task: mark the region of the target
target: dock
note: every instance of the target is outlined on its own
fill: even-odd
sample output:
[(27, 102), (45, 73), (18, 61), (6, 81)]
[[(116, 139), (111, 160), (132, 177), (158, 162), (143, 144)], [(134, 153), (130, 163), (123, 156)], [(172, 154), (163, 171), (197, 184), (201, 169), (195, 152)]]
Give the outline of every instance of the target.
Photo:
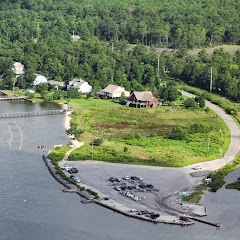
[(192, 217), (187, 217), (190, 219), (203, 223), (217, 227), (220, 227), (220, 221), (215, 222), (203, 219)]
[(66, 110), (62, 110), (62, 109), (60, 110), (54, 110), (40, 111), (24, 112), (14, 112), (4, 113), (0, 113), (0, 118), (10, 118), (27, 117), (41, 116), (48, 115), (54, 115), (61, 114), (66, 112)]

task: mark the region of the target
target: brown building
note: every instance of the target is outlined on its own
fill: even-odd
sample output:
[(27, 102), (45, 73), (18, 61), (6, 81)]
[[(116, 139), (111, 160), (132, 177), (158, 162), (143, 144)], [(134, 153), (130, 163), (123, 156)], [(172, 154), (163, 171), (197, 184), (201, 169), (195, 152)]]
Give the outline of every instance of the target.
[(154, 108), (159, 106), (159, 102), (157, 98), (152, 95), (151, 91), (138, 92), (136, 91), (132, 93), (128, 100), (126, 104), (126, 106), (130, 107), (143, 108)]

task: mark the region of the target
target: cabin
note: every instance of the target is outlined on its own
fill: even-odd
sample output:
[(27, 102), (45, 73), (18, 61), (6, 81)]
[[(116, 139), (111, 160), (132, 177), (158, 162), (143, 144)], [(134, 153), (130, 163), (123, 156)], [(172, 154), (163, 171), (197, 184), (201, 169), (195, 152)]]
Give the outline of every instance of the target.
[(122, 94), (122, 93), (126, 96), (124, 97), (128, 97), (130, 96), (130, 92), (125, 90), (125, 88), (123, 87), (111, 84), (109, 85), (104, 89), (100, 90), (99, 94), (101, 98), (105, 98), (104, 99), (108, 98), (113, 99), (120, 98)]
[(155, 97), (153, 95), (151, 92), (152, 91), (148, 91), (138, 92), (136, 91), (132, 93), (128, 100), (126, 104), (126, 106), (130, 107), (141, 108), (154, 108), (159, 106), (159, 100)]
[(71, 82), (70, 80), (68, 87), (67, 85), (67, 90), (70, 90), (68, 89), (73, 88), (78, 89), (79, 92), (86, 94), (91, 92), (92, 90), (92, 86), (89, 85), (88, 82), (85, 81), (81, 79), (74, 78)]

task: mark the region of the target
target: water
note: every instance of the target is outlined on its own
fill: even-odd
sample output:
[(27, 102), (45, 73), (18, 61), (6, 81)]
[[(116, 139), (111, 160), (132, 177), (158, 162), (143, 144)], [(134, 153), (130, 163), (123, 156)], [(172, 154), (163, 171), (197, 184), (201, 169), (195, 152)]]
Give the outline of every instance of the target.
[[(56, 181), (49, 173), (41, 157), (43, 150), (37, 149), (37, 145), (45, 145), (47, 149), (57, 144), (68, 144), (68, 139), (64, 130), (64, 115), (52, 115), (26, 118), (0, 119), (0, 167), (1, 171), (0, 178), (0, 239), (18, 240), (56, 240), (85, 240), (120, 240), (131, 239), (135, 240), (156, 239), (192, 239), (196, 240), (213, 239), (239, 239), (240, 230), (239, 226), (240, 220), (240, 192), (233, 190), (227, 190), (223, 188), (216, 193), (208, 193), (204, 198), (204, 202), (208, 207), (208, 219), (215, 221), (220, 220), (222, 224), (220, 229), (200, 223), (190, 227), (183, 227), (160, 224), (153, 224), (126, 217), (104, 208), (95, 204), (81, 204), (81, 198), (75, 194), (61, 192), (65, 188)], [(12, 112), (35, 111), (59, 108), (52, 104), (34, 104), (22, 102), (0, 102), (0, 112)], [(226, 181), (231, 182), (240, 177), (240, 169), (227, 176)], [(11, 135), (12, 131), (12, 143), (10, 146)], [(21, 150), (18, 149), (22, 142)]]

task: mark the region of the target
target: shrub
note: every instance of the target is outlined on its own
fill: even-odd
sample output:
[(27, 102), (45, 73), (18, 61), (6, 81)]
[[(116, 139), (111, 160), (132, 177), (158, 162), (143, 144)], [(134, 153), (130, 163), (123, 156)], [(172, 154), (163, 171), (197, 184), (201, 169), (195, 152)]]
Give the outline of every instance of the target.
[(93, 141), (93, 145), (98, 146), (99, 146), (103, 143), (103, 139), (102, 138), (98, 138)]
[(181, 127), (177, 126), (179, 127), (174, 127), (172, 131), (172, 133), (168, 133), (167, 136), (170, 139), (179, 140), (183, 140), (187, 139), (187, 135), (186, 131), (184, 131)]
[(190, 133), (206, 133), (210, 131), (211, 130), (210, 126), (209, 126), (205, 124), (199, 124), (198, 123), (190, 125), (190, 127), (188, 131)]
[(190, 109), (188, 108), (195, 109), (199, 108), (199, 107), (197, 103), (194, 99), (195, 98), (187, 98), (184, 102), (183, 104), (185, 108)]
[(104, 200), (109, 200), (109, 198), (107, 197), (105, 197)]
[(126, 152), (128, 151), (128, 148), (126, 147), (124, 147), (123, 151)]

